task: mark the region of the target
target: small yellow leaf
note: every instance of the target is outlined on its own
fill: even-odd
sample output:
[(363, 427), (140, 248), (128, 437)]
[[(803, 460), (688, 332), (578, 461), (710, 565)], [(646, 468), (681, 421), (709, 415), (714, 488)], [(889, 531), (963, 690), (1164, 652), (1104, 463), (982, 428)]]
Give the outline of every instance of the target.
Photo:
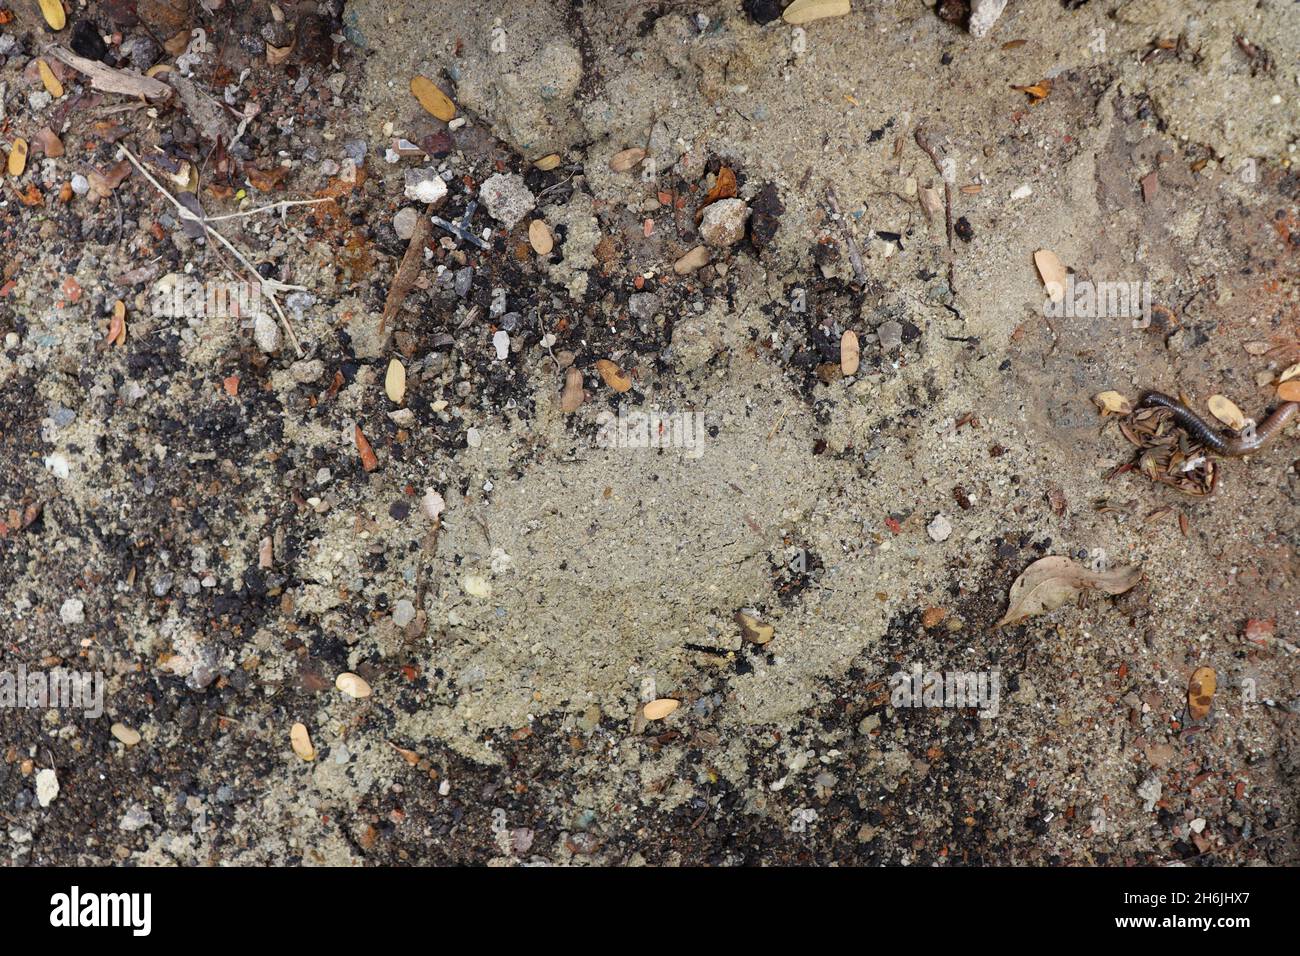
[(60, 0), (39, 0), (39, 5), (43, 16), (50, 28), (55, 31), (62, 30), (66, 25), (66, 16)]
[(7, 162), (7, 169), (10, 176), (18, 177), (22, 175), (25, 169), (28, 152), (28, 144), (23, 138), (17, 138), (13, 144)]
[(64, 94), (64, 88), (44, 59), (37, 59), (37, 65), (38, 73), (45, 88), (50, 95), (56, 99), (61, 98)]
[(448, 122), (456, 116), (456, 106), (449, 97), (445, 94), (430, 80), (423, 76), (415, 76), (410, 83), (410, 89), (425, 110), (443, 122)]

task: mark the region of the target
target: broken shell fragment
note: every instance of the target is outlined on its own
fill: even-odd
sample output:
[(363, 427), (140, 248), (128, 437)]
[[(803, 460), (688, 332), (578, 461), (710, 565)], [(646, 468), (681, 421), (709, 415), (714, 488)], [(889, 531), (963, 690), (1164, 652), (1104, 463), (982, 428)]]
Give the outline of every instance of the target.
[(355, 699), (361, 699), (369, 697), (372, 692), (369, 683), (355, 673), (343, 672), (337, 676), (335, 683), (336, 689)]

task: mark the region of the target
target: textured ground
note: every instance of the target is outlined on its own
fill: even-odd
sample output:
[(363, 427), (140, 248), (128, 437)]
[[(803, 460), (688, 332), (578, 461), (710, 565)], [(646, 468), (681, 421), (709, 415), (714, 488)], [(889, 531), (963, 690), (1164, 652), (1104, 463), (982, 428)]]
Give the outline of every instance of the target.
[[(105, 715), (18, 708), (0, 710), (0, 853), (14, 863), (917, 863), (1276, 863), (1294, 860), (1300, 749), (1294, 705), (1298, 688), (1300, 447), (1294, 428), (1260, 456), (1224, 463), (1215, 495), (1196, 500), (1117, 469), (1132, 450), (1090, 401), (1101, 390), (1226, 394), (1255, 416), (1273, 401), (1272, 377), (1300, 357), (1299, 11), (1275, 2), (1013, 2), (987, 38), (975, 39), (919, 1), (876, 2), (794, 32), (762, 3), (335, 2), (316, 5), (69, 4), (69, 28), (51, 35), (25, 1), (0, 28), (4, 144), (57, 132), (64, 155), (33, 154), (0, 196), (0, 611), (2, 668), (67, 666), (106, 674)], [(266, 275), (301, 286), (287, 309), (303, 352), (257, 339), (246, 317), (162, 317), (151, 308), (157, 283), (182, 272), (204, 282), (245, 277), (231, 253), (191, 234), (138, 170), (99, 196), (60, 195), (64, 183), (120, 164), (119, 143), (154, 171), (190, 161), (209, 216), (289, 198), (333, 201), (214, 224)], [(136, 109), (68, 70), (61, 99), (44, 98), (33, 60), (51, 39), (66, 44), (78, 18), (108, 34), (107, 62), (177, 63), (159, 44), (190, 25), (206, 28), (209, 48), (186, 56), (195, 95)], [(378, 321), (408, 242), (394, 231), (407, 169), (446, 172), (440, 216), (457, 223), (493, 174), (520, 173), (537, 206), (509, 229), (479, 204), (468, 221), (486, 249), (435, 228), (414, 287), (393, 319)], [(1037, 557), (1100, 553), (1113, 565), (1142, 563), (1140, 586), (999, 629), (1011, 582)], [(1080, 280), (1148, 282), (1162, 315), (1146, 330), (1117, 317), (1046, 319), (1033, 252), (1051, 248)], [(1000, 672), (1000, 713), (890, 707), (888, 675), (911, 667)], [(601, 417), (622, 407), (703, 413), (703, 452), (599, 447)], [(696, 212), (725, 167), (753, 212), (745, 238), (682, 276), (672, 264), (698, 244)], [(951, 163), (953, 239), (917, 198), (943, 182), (918, 135)], [(1217, 669), (1220, 689), (1211, 719), (1187, 725), (1187, 679), (1198, 665)], [(416, 74), (433, 79), (460, 108), (454, 129), (423, 110), (408, 88)], [(743, 608), (776, 629), (770, 644), (746, 642), (733, 618)], [(587, 401), (570, 415), (559, 400), (567, 368), (582, 370)], [(401, 406), (385, 395), (385, 369), (396, 356), (408, 376)], [(556, 251), (542, 258), (527, 242), (532, 219), (551, 224)], [(860, 337), (861, 368), (839, 375), (841, 333)], [(358, 701), (334, 689), (342, 671), (365, 677), (374, 694)], [(653, 697), (682, 701), (668, 718), (646, 721), (639, 708)], [(621, 396), (595, 370), (613, 360), (634, 382)], [(115, 300), (127, 309), (125, 344), (106, 343)], [(642, 165), (617, 173), (610, 159), (628, 147), (648, 150)], [(425, 155), (385, 160), (395, 137), (423, 146)], [(311, 734), (314, 761), (290, 748), (295, 722)], [(1246, 621), (1271, 622), (1272, 643), (1247, 643)], [(378, 461), (367, 471), (354, 436), (360, 428)], [(44, 770), (56, 774), (58, 795), (37, 799)], [(953, 530), (939, 542), (926, 529), (941, 515)], [(430, 490), (446, 503), (435, 521), (423, 506)], [(1045, 99), (1013, 89), (1052, 80)]]

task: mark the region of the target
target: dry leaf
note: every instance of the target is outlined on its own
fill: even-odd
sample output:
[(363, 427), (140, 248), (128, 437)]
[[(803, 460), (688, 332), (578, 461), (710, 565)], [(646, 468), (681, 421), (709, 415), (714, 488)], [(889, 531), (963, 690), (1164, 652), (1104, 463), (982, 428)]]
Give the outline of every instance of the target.
[(1104, 572), (1091, 571), (1069, 558), (1062, 556), (1048, 556), (1033, 563), (1017, 578), (1010, 589), (1008, 611), (996, 626), (1013, 625), (1026, 619), (1058, 608), (1077, 595), (1087, 590), (1096, 589), (1111, 594), (1120, 594), (1129, 590), (1140, 581), (1141, 567), (1136, 565), (1112, 569)]
[(662, 698), (646, 703), (643, 708), (643, 714), (646, 720), (657, 720), (665, 718), (679, 707), (680, 701), (669, 698)]
[(292, 725), (290, 733), (290, 740), (293, 751), (303, 760), (309, 762), (315, 759), (316, 753), (310, 739), (308, 731), (304, 724), (297, 722)]
[(577, 367), (571, 366), (566, 372), (565, 383), (561, 396), (561, 410), (566, 414), (571, 414), (577, 411), (583, 403), (585, 396), (583, 385), (583, 377), (581, 372)]
[(625, 393), (632, 387), (632, 380), (617, 364), (607, 359), (596, 360), (596, 368), (605, 384), (616, 392)]
[(1300, 379), (1292, 379), (1281, 383), (1278, 387), (1277, 392), (1279, 398), (1284, 401), (1291, 402), (1300, 402)]
[(840, 350), (840, 365), (842, 373), (846, 376), (852, 375), (858, 370), (860, 362), (860, 348), (858, 338), (852, 330), (846, 330), (841, 337)]
[(1028, 86), (1012, 85), (1013, 90), (1024, 92), (1030, 97), (1031, 106), (1036, 104), (1046, 98), (1050, 94), (1052, 87), (1052, 81), (1049, 79), (1044, 79), (1038, 83)]
[(1295, 378), (1300, 377), (1300, 363), (1296, 363), (1288, 367), (1279, 375), (1278, 379), (1279, 383), (1283, 383)]
[(1244, 429), (1246, 423), (1245, 416), (1237, 405), (1223, 395), (1211, 395), (1207, 401), (1207, 405), (1214, 416), (1221, 422), (1236, 430)]
[(1129, 415), (1132, 411), (1132, 406), (1128, 399), (1117, 391), (1105, 391), (1094, 396), (1093, 401), (1101, 410), (1103, 415), (1112, 414)]
[(126, 308), (123, 300), (115, 300), (109, 331), (104, 341), (118, 346), (126, 344)]
[(7, 172), (14, 177), (18, 177), (22, 175), (25, 169), (28, 152), (28, 145), (25, 139), (18, 138), (13, 143), (7, 162)]
[(287, 60), (292, 52), (294, 46), (294, 42), (284, 47), (277, 47), (268, 43), (266, 46), (266, 61), (268, 65), (277, 65)]
[(1198, 721), (1203, 720), (1209, 713), (1212, 707), (1217, 683), (1216, 673), (1213, 668), (1206, 666), (1195, 669), (1189, 682), (1188, 691), (1188, 709), (1191, 717)]
[(354, 430), (355, 443), (362, 461), (363, 469), (367, 472), (374, 471), (378, 466), (378, 461), (369, 442), (364, 435), (359, 425), (355, 425)]
[(37, 67), (40, 78), (47, 92), (56, 99), (61, 98), (64, 94), (64, 88), (48, 64), (44, 59), (37, 59)]
[(39, 0), (39, 4), (42, 15), (52, 30), (57, 31), (62, 30), (66, 24), (66, 16), (60, 0)]
[(443, 122), (448, 122), (456, 116), (456, 107), (452, 100), (430, 80), (423, 76), (415, 76), (410, 83), (410, 89), (425, 110)]
[(551, 153), (534, 161), (533, 166), (540, 171), (549, 171), (559, 166), (561, 162), (561, 158), (559, 154)]
[(1066, 276), (1066, 270), (1058, 256), (1050, 250), (1043, 249), (1034, 252), (1034, 260), (1046, 292), (1052, 302), (1059, 302), (1063, 300), (1065, 292)]
[[(721, 199), (734, 198), (737, 194), (737, 184), (734, 172), (728, 167), (724, 166), (719, 169), (714, 185), (706, 195), (700, 205), (700, 210), (709, 205)], [(703, 213), (697, 212), (697, 217)]]
[(404, 397), (406, 386), (406, 374), (404, 366), (400, 360), (394, 358), (389, 363), (385, 378), (385, 391), (389, 399), (394, 403), (400, 405)]
[[(130, 96), (138, 96), (150, 99), (168, 99), (174, 90), (167, 84), (132, 71), (110, 67), (98, 61), (79, 56), (55, 44), (44, 47), (45, 52), (91, 78), (92, 88), (105, 92), (119, 93)], [(188, 32), (185, 36), (188, 43)]]
[(769, 624), (763, 624), (750, 615), (741, 612), (737, 612), (734, 619), (740, 627), (742, 638), (758, 645), (765, 645), (774, 638), (774, 626)]
[(646, 150), (642, 148), (629, 148), (614, 154), (609, 163), (610, 169), (616, 172), (627, 172), (641, 162), (646, 157)]
[(41, 150), (44, 155), (50, 158), (57, 158), (63, 156), (65, 152), (64, 147), (60, 139), (48, 126), (38, 131), (34, 137), (34, 142)]
[(795, 0), (782, 11), (782, 19), (789, 24), (797, 25), (825, 18), (847, 15), (851, 11), (850, 0)]
[(918, 198), (927, 221), (931, 222), (941, 220), (944, 214), (944, 203), (937, 188), (927, 186), (919, 191)]
[(542, 219), (535, 219), (530, 224), (528, 232), (530, 244), (537, 255), (542, 256), (549, 255), (554, 248), (554, 238), (548, 225)]

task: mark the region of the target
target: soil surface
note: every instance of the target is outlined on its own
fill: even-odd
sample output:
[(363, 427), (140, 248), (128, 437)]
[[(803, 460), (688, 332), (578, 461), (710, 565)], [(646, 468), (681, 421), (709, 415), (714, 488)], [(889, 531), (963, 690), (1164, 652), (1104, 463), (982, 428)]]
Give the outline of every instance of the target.
[[(1137, 418), (1098, 412), (1099, 392), (1181, 394), (1201, 415), (1219, 394), (1261, 423), (1300, 356), (1300, 6), (1283, 0), (1013, 0), (985, 37), (971, 36), (961, 1), (855, 0), (851, 13), (792, 26), (779, 0), (232, 3), (213, 0), (70, 1), (57, 31), (28, 0), (0, 0), (0, 396), (0, 854), (13, 864), (1278, 864), (1296, 861), (1300, 793), (1300, 440), (1294, 423), (1248, 459), (1215, 459), (1173, 431), (1187, 467), (1152, 482), (1129, 438)], [(1140, 566), (1139, 583), (1112, 595), (1092, 588), (1015, 623), (1002, 623), (1017, 576), (1048, 555), (1103, 574)], [(903, 706), (895, 674), (916, 669), (997, 680), (996, 706)], [(1055, 253), (1074, 288), (1141, 288), (1150, 310), (1051, 309), (1041, 251)], [(102, 679), (102, 714), (4, 691), (63, 668)], [(1199, 667), (1217, 677), (1207, 713), (1188, 692)]]

